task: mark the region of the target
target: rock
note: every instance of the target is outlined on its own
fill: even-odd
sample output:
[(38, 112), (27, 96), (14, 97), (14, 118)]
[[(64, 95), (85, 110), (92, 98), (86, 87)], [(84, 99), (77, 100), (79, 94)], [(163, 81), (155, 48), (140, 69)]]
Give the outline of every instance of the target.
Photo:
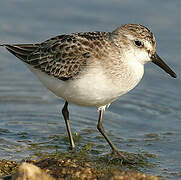
[(28, 163), (25, 163), (25, 162), (21, 164), (18, 169), (16, 173), (15, 174), (14, 176), (13, 174), (12, 180), (55, 180), (55, 179), (46, 173), (38, 167), (32, 164)]

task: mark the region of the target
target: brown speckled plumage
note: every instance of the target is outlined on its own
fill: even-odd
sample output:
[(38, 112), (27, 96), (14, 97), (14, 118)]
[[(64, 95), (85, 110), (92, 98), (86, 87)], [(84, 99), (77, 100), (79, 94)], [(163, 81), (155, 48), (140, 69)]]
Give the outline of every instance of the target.
[(102, 123), (102, 119), (105, 108), (119, 97), (127, 93), (139, 83), (144, 73), (144, 64), (150, 61), (159, 66), (174, 78), (176, 78), (176, 74), (172, 71), (156, 53), (156, 42), (153, 33), (144, 26), (137, 24), (126, 24), (117, 28), (112, 32), (95, 32), (75, 33), (57, 36), (39, 44), (18, 44), (12, 45), (4, 44), (0, 45), (5, 47), (13, 54), (26, 63), (28, 67), (50, 91), (59, 97), (65, 99), (65, 104), (62, 110), (63, 117), (64, 117), (72, 150), (75, 146), (69, 122), (68, 102), (69, 102), (79, 105), (97, 107), (99, 112), (99, 116), (97, 128), (109, 144), (115, 154), (124, 162), (130, 163), (130, 160), (120, 153), (115, 145), (111, 141), (105, 132)]
[(71, 79), (81, 72), (81, 71), (86, 65), (89, 58), (100, 58), (105, 55), (104, 49), (109, 37), (109, 33), (103, 32), (87, 32), (83, 33), (74, 33), (67, 35), (62, 35), (54, 37), (42, 43), (38, 44), (26, 44), (4, 45), (8, 50), (16, 56), (25, 62), (31, 65), (35, 68), (55, 77), (62, 80), (66, 80)]
[[(105, 71), (110, 77), (114, 79), (119, 77), (120, 72), (116, 69), (120, 67), (122, 52), (126, 46), (128, 51), (132, 46), (132, 42), (128, 40), (127, 35), (130, 36), (130, 35), (134, 38), (143, 39), (151, 42), (154, 47), (155, 41), (152, 32), (145, 27), (141, 25), (137, 24), (126, 24), (115, 29), (112, 33), (106, 32), (90, 32), (76, 33), (61, 35), (52, 38), (42, 43), (38, 44), (19, 44), (11, 45), (5, 44), (4, 46), (13, 54), (19, 58), (26, 63), (32, 65), (36, 69), (38, 69), (47, 74), (55, 77), (61, 80), (65, 81), (71, 79), (77, 78), (77, 74), (78, 76), (86, 66), (87, 64), (94, 63), (93, 61), (99, 61), (102, 65), (106, 71)], [(102, 64), (102, 59), (106, 59), (106, 64), (104, 61)], [(112, 64), (116, 64), (113, 67)], [(110, 68), (112, 65), (112, 70)]]
[[(122, 33), (124, 32), (126, 34), (130, 34), (135, 37), (143, 39), (150, 41), (155, 41), (155, 39), (153, 33), (146, 27), (142, 25), (138, 24), (126, 24), (124, 25), (119, 27), (114, 30), (113, 33)], [(121, 28), (121, 32), (120, 30)]]

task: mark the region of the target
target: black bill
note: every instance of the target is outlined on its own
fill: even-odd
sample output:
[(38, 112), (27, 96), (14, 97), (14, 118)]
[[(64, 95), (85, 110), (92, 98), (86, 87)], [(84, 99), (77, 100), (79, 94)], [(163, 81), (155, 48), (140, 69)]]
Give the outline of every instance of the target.
[(157, 54), (158, 53), (156, 53), (152, 55), (151, 58), (152, 62), (157, 65), (161, 68), (171, 76), (174, 78), (178, 77), (177, 76), (164, 62)]

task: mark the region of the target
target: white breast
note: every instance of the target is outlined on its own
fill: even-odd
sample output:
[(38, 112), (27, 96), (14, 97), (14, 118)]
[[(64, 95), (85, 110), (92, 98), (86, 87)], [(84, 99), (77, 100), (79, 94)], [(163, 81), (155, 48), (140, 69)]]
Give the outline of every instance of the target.
[(28, 65), (27, 65), (29, 69), (33, 72), (46, 87), (56, 95), (72, 103), (84, 106), (93, 106), (100, 107), (109, 104), (119, 97), (121, 95), (126, 93), (135, 86), (139, 82), (140, 78), (135, 77), (134, 79), (132, 78), (129, 80), (121, 80), (117, 83), (113, 83), (112, 79), (110, 79), (104, 74), (102, 69), (98, 67), (94, 68), (89, 68), (89, 70), (84, 73), (77, 79), (65, 81), (60, 80), (52, 76), (50, 76), (45, 73), (35, 69)]

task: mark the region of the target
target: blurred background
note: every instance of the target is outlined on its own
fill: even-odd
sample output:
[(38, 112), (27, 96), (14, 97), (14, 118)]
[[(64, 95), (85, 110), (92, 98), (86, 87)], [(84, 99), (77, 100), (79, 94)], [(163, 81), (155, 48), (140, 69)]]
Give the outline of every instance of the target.
[[(136, 0), (102, 0), (98, 1), (94, 0), (89, 1), (81, 0), (55, 0), (51, 1), (47, 0), (39, 0), (35, 1), (27, 0), (1, 0), (0, 7), (0, 43), (32, 43), (41, 42), (53, 36), (66, 33), (88, 31), (111, 31), (122, 24), (129, 23), (138, 23), (147, 26), (155, 34), (157, 42), (157, 52), (176, 73), (179, 78), (173, 79), (161, 69), (150, 63), (145, 66), (145, 74), (140, 84), (132, 91), (115, 102), (106, 110), (103, 121), (104, 127), (110, 137), (115, 144), (121, 150), (133, 153), (139, 153), (141, 152), (151, 154), (154, 158), (147, 159), (157, 166), (150, 168), (144, 168), (143, 172), (164, 176), (168, 179), (180, 179), (181, 173), (181, 109), (181, 87), (180, 76), (181, 58), (180, 54), (181, 34), (180, 8), (181, 4), (180, 0), (171, 1), (167, 0)], [(60, 110), (64, 104), (63, 100), (58, 98), (46, 89), (28, 69), (23, 63), (9, 53), (4, 49), (0, 47), (0, 159), (20, 160), (33, 154), (39, 152), (44, 152), (67, 151), (69, 146), (66, 136), (64, 121)], [(80, 107), (72, 104), (70, 106), (71, 124), (73, 132), (77, 132), (80, 138), (75, 144), (80, 148), (88, 143), (92, 143), (91, 149), (97, 152), (96, 155), (100, 156), (110, 152), (109, 146), (96, 129), (98, 114), (95, 108)]]

